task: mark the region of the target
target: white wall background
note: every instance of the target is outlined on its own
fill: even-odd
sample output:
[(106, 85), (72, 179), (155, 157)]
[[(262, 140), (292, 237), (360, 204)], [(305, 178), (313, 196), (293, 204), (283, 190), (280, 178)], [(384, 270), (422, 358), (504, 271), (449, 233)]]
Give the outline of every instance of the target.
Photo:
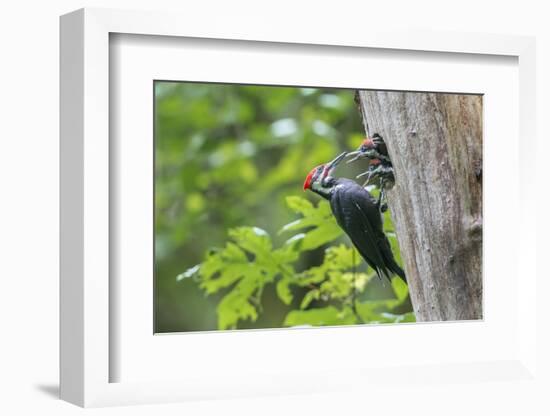
[[(533, 152), (533, 159), (537, 160), (540, 195), (537, 208), (541, 214), (549, 212), (546, 155), (550, 153), (547, 118), (550, 113), (550, 33), (545, 1), (495, 1), (463, 0), (452, 2), (411, 0), (385, 1), (260, 1), (214, 1), (124, 0), (52, 1), (22, 0), (3, 3), (0, 9), (0, 83), (0, 178), (2, 197), (0, 205), (0, 314), (2, 326), (0, 346), (0, 413), (7, 415), (30, 414), (75, 414), (83, 411), (56, 399), (58, 379), (58, 95), (59, 78), (58, 16), (83, 6), (186, 11), (207, 19), (210, 13), (224, 14), (229, 20), (235, 13), (244, 13), (254, 18), (280, 22), (282, 31), (287, 24), (299, 24), (307, 31), (308, 21), (325, 21), (328, 30), (337, 31), (349, 25), (363, 25), (367, 32), (370, 25), (396, 24), (400, 26), (493, 33), (505, 33), (537, 36), (538, 60), (538, 116), (539, 148)], [(500, 400), (487, 400), (483, 393), (457, 385), (457, 393), (435, 386), (429, 391), (411, 391), (411, 395), (426, 394), (426, 408), (410, 409), (405, 398), (370, 403), (364, 398), (341, 393), (328, 396), (291, 397), (194, 403), (92, 410), (95, 414), (108, 415), (143, 414), (272, 414), (333, 414), (337, 413), (432, 414), (462, 415), (467, 414), (549, 414), (549, 403), (541, 404), (544, 391), (515, 394), (516, 387), (504, 383), (490, 387), (500, 393)], [(540, 232), (548, 238), (548, 220), (541, 217)], [(541, 303), (538, 316), (543, 319), (549, 315), (546, 307)], [(541, 331), (540, 335), (545, 337), (544, 350), (549, 351), (548, 334)], [(543, 352), (539, 358), (548, 371), (548, 360)], [(543, 240), (539, 235), (538, 246), (544, 260)], [(548, 282), (537, 289), (550, 294)]]

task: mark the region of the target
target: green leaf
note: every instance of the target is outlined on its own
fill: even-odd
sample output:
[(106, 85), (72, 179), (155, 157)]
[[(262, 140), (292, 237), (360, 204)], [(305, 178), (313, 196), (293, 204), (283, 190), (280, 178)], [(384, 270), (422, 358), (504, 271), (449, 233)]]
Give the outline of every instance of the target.
[(257, 227), (240, 227), (229, 230), (229, 236), (241, 247), (250, 253), (256, 256), (256, 260), (262, 260), (269, 255), (272, 248), (271, 240), (268, 234), (264, 230)]
[(242, 263), (247, 261), (246, 255), (242, 249), (232, 242), (227, 242), (225, 250), (220, 254), (226, 262)]
[(227, 264), (216, 278), (204, 279), (203, 278), (200, 284), (200, 287), (205, 290), (207, 294), (212, 294), (218, 292), (219, 290), (230, 286), (238, 280), (245, 276), (246, 270), (245, 265), (237, 264)]
[(299, 249), (303, 251), (311, 250), (315, 249), (336, 239), (341, 236), (343, 232), (336, 222), (327, 201), (320, 201), (316, 207), (307, 200), (303, 198), (295, 196), (290, 196), (286, 198), (287, 205), (294, 211), (302, 215), (302, 218), (296, 220), (283, 226), (279, 233), (291, 231), (302, 230), (310, 228), (310, 230), (304, 233)]
[(374, 277), (374, 274), (368, 275), (364, 273), (343, 273), (340, 271), (329, 271), (329, 279), (322, 283), (321, 288), (321, 292), (327, 297), (333, 300), (340, 299), (345, 299), (349, 297), (353, 294), (354, 286), (356, 292), (361, 292), (369, 281)]
[(249, 319), (253, 321), (257, 320), (258, 314), (256, 309), (249, 301), (250, 298), (258, 288), (257, 281), (259, 275), (252, 273), (243, 278), (232, 291), (221, 300), (217, 308), (218, 314), (218, 329), (224, 329), (235, 328), (239, 320)]
[(217, 252), (210, 252), (207, 256), (205, 261), (201, 265), (200, 270), (200, 274), (203, 279), (208, 279), (210, 278), (224, 267), (224, 261), (222, 256)]
[(330, 267), (333, 269), (344, 270), (351, 268), (354, 266), (358, 266), (362, 261), (361, 257), (354, 248), (345, 246), (344, 244), (339, 244), (341, 245), (330, 247), (326, 252), (326, 262), (330, 263)]
[(307, 216), (311, 214), (315, 211), (313, 204), (309, 201), (307, 199), (295, 196), (289, 196), (286, 198), (286, 202), (289, 208), (298, 213), (302, 214), (303, 216)]
[(291, 246), (294, 250), (300, 250), (302, 242), (306, 235), (304, 233), (300, 233), (295, 235), (289, 239), (285, 242), (285, 245)]
[(313, 300), (315, 300), (319, 299), (320, 293), (321, 292), (317, 289), (313, 289), (306, 293), (300, 304), (300, 309), (306, 309)]
[(304, 221), (303, 219), (299, 219), (294, 221), (283, 226), (279, 232), (279, 234), (283, 234), (282, 233), (287, 231), (298, 230), (314, 224), (314, 223), (307, 225), (303, 225)]
[[(341, 245), (329, 247), (325, 252), (325, 257), (323, 263), (319, 266), (315, 266), (308, 269), (298, 275), (295, 283), (302, 286), (319, 283), (329, 278), (329, 272), (342, 272), (347, 271), (360, 264), (361, 258), (356, 252), (353, 256), (354, 249), (341, 244)], [(360, 274), (356, 273), (356, 278), (361, 279)]]
[(293, 311), (287, 314), (284, 323), (285, 326), (292, 326), (311, 325), (315, 326), (328, 325), (341, 325), (358, 323), (350, 308), (344, 308), (340, 311), (335, 306), (329, 306), (324, 308), (319, 308), (307, 310)]
[(299, 252), (298, 248), (302, 245), (298, 240), (294, 243), (286, 244), (281, 248), (272, 251), (271, 256), (273, 262), (279, 265), (285, 264), (287, 263), (291, 263), (295, 261), (299, 258)]
[(221, 289), (229, 286), (241, 278), (248, 262), (246, 255), (243, 250), (233, 243), (229, 241), (223, 250), (219, 250), (209, 253), (205, 261), (200, 265), (199, 274), (201, 279), (200, 286), (209, 294), (215, 293)]
[(282, 278), (277, 282), (276, 286), (276, 290), (277, 294), (281, 300), (281, 301), (287, 305), (291, 303), (293, 298), (292, 293), (289, 286), (290, 282), (291, 281), (287, 278)]
[(321, 225), (311, 231), (307, 232), (303, 240), (301, 247), (302, 250), (312, 250), (317, 248), (323, 245), (333, 241), (342, 235), (343, 232), (339, 226), (335, 223), (331, 222), (326, 223)]

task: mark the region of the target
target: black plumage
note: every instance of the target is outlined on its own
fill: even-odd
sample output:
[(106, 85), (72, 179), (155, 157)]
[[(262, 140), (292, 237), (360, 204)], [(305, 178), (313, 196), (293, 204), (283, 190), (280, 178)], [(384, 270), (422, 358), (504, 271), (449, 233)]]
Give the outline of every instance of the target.
[(390, 280), (392, 275), (396, 274), (406, 281), (405, 274), (394, 259), (390, 244), (383, 230), (383, 223), (377, 202), (367, 190), (352, 180), (341, 178), (330, 178), (325, 181), (330, 191), (319, 194), (330, 201), (332, 211), (339, 225), (345, 232), (368, 265), (374, 269), (380, 278), (384, 277)]

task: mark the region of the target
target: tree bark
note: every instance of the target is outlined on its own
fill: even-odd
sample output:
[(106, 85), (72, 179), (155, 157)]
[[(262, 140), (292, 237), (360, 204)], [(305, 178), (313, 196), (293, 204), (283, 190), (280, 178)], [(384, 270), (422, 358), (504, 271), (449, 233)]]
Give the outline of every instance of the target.
[(368, 91), (359, 91), (359, 105), (367, 133), (379, 133), (385, 140), (394, 169), (396, 184), (388, 193), (388, 203), (394, 224), (408, 281), (411, 298), (417, 321), (482, 319), (482, 97), (477, 95)]

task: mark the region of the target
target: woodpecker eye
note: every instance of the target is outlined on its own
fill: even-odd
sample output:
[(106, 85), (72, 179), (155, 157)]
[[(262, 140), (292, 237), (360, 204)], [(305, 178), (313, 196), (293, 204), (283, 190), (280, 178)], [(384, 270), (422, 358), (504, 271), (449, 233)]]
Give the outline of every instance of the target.
[(304, 191), (310, 188), (311, 187), (311, 183), (315, 182), (322, 171), (324, 166), (325, 165), (321, 165), (311, 170), (309, 174), (307, 176), (304, 183), (303, 187)]
[[(315, 168), (312, 169), (307, 176), (305, 181), (304, 184), (304, 191), (310, 188), (312, 183), (318, 182), (317, 181), (317, 179), (322, 175), (326, 165), (320, 165)], [(329, 172), (325, 172), (325, 177), (328, 173)]]

